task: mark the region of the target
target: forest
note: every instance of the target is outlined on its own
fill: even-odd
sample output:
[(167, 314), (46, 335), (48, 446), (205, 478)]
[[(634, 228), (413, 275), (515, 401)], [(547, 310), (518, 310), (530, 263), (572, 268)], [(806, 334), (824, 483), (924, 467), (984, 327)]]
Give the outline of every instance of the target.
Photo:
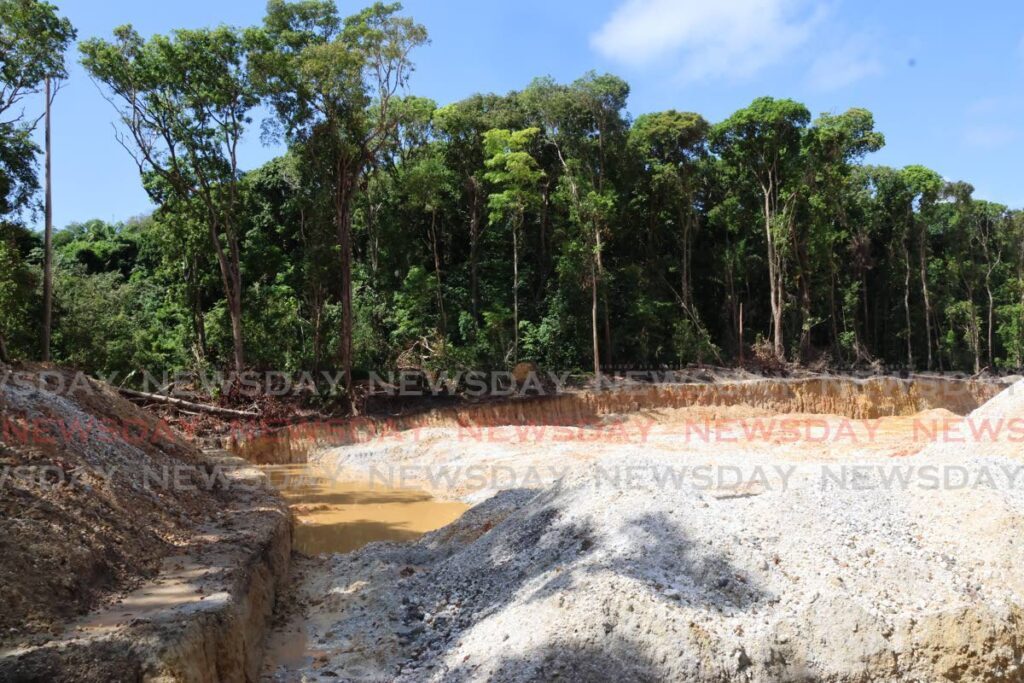
[[(759, 97), (720, 122), (688, 111), (683, 92), (677, 109), (630, 115), (628, 83), (611, 74), (587, 73), (567, 84), (542, 76), (507, 94), (475, 94), (446, 105), (413, 94), (416, 49), (428, 41), (427, 31), (396, 4), (376, 4), (345, 18), (332, 0), (270, 1), (261, 26), (183, 29), (146, 38), (127, 25), (77, 44), (75, 30), (53, 5), (35, 0), (1, 0), (0, 25), (0, 352), (5, 360), (41, 358), (102, 374), (217, 369), (232, 371), (338, 369), (350, 383), (387, 368), (506, 369), (521, 361), (598, 375), (616, 368), (787, 363), (834, 369), (861, 367), (975, 373), (1022, 368), (1024, 355), (1024, 212), (975, 198), (973, 186), (918, 165), (890, 169), (870, 162), (886, 141), (866, 109), (815, 114), (791, 98)], [(135, 163), (155, 211), (118, 224), (93, 219), (61, 227), (48, 239), (29, 227), (43, 211), (41, 151), (33, 137), (45, 87), (66, 77), (70, 60), (78, 58), (109, 100), (118, 141)], [(258, 168), (239, 168), (239, 141), (260, 136), (288, 151)]]

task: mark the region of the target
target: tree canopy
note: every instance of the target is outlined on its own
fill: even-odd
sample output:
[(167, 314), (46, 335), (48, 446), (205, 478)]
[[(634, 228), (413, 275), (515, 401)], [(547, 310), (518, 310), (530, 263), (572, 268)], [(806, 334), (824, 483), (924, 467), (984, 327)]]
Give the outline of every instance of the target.
[[(114, 103), (120, 139), (139, 165), (140, 179), (158, 206), (153, 215), (114, 225), (92, 219), (58, 232), (54, 358), (102, 372), (202, 368), (339, 369), (350, 385), (368, 372), (412, 365), (428, 369), (505, 369), (520, 359), (598, 375), (617, 367), (661, 367), (696, 362), (792, 362), (834, 367), (865, 366), (971, 372), (1024, 365), (1024, 212), (977, 199), (970, 184), (915, 164), (901, 169), (872, 165), (870, 156), (887, 142), (866, 109), (815, 115), (797, 101), (762, 96), (716, 124), (684, 107), (630, 116), (628, 83), (611, 74), (588, 73), (567, 84), (541, 77), (507, 94), (479, 93), (442, 105), (410, 93), (416, 50), (427, 42), (426, 31), (395, 4), (376, 4), (345, 18), (333, 2), (271, 0), (261, 26), (181, 30), (145, 38), (128, 26), (81, 44), (82, 61)], [(65, 75), (58, 54), (75, 33), (45, 2), (0, 1), (0, 49), (21, 55), (3, 66), (6, 123), (0, 122), (0, 209), (10, 218), (34, 196), (34, 149), (17, 114), (42, 77)], [(38, 309), (39, 238), (9, 218), (0, 241), (0, 339), (8, 356), (30, 357)], [(257, 169), (239, 168), (236, 147), (244, 136), (257, 134), (284, 141), (288, 151)], [(272, 114), (266, 122), (251, 120), (261, 102)], [(46, 60), (30, 60), (44, 43)]]

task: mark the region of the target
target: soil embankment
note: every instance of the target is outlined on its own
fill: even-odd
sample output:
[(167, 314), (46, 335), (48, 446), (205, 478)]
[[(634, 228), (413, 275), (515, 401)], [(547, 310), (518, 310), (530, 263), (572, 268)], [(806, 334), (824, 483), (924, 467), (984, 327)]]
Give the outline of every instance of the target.
[(305, 463), (309, 454), (322, 449), (362, 443), (378, 443), (401, 433), (436, 428), (497, 427), (515, 425), (587, 426), (600, 423), (609, 416), (679, 409), (742, 407), (768, 414), (802, 413), (835, 415), (852, 419), (869, 419), (893, 416), (911, 416), (924, 410), (943, 409), (962, 416), (994, 397), (1007, 385), (1005, 381), (958, 379), (923, 376), (906, 379), (891, 377), (858, 378), (822, 376), (792, 379), (729, 379), (671, 384), (634, 384), (606, 392), (572, 391), (555, 395), (526, 397), (439, 408), (407, 414), (299, 423), (268, 432), (239, 431), (226, 440), (230, 450), (251, 462), (262, 464)]
[(2, 629), (0, 640), (0, 679), (32, 681), (251, 680), (258, 670), (265, 630), (290, 561), (291, 529), (287, 509), (258, 472), (236, 457), (203, 454), (174, 435), (167, 427), (121, 398), (110, 388), (69, 372), (35, 368), (7, 374), (6, 367), (0, 395), (4, 431), (0, 439), (4, 477), (0, 514)]

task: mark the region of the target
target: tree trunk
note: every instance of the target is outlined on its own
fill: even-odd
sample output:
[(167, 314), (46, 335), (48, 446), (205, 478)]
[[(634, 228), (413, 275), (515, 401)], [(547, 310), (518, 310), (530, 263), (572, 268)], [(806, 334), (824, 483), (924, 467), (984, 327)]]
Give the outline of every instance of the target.
[(0, 331), (0, 362), (9, 363), (10, 359), (4, 335)]
[(591, 267), (591, 312), (594, 378), (595, 387), (600, 388), (602, 381), (600, 361), (600, 355), (598, 335), (598, 288), (596, 268), (592, 262)]
[(738, 354), (740, 367), (743, 367), (745, 362), (744, 355), (744, 323), (743, 304), (741, 301), (738, 306)]
[[(1020, 315), (1018, 333), (1020, 336), (1024, 330), (1024, 268), (1019, 267), (1018, 278), (1020, 291), (1021, 291), (1019, 303), (1020, 307)], [(1015, 355), (1017, 368), (1018, 370), (1024, 367), (1024, 357), (1022, 357), (1022, 350), (1024, 350), (1024, 340), (1019, 336), (1016, 342), (1016, 351)], [(1021, 257), (1018, 263), (1024, 266), (1024, 244), (1022, 244), (1021, 253)]]
[(912, 369), (914, 364), (912, 346), (912, 331), (911, 314), (909, 302), (911, 273), (909, 252), (905, 238), (902, 243), (905, 266), (904, 289), (904, 302), (907, 344), (907, 360), (908, 368)]
[(806, 271), (801, 274), (800, 280), (801, 296), (801, 336), (799, 345), (800, 349), (801, 360), (806, 360), (810, 357), (811, 345), (811, 299)]
[(312, 349), (314, 370), (319, 371), (321, 368), (321, 364), (323, 356), (322, 328), (323, 310), (324, 307), (322, 298), (317, 292), (312, 303), (312, 318), (313, 328)]
[(974, 374), (979, 375), (981, 370), (980, 361), (980, 331), (978, 328), (978, 318), (975, 312), (972, 298), (972, 303), (970, 311), (971, 318), (970, 323), (971, 344), (974, 355)]
[(932, 316), (929, 293), (927, 283), (927, 233), (923, 226), (920, 235), (921, 243), (919, 248), (920, 256), (919, 267), (922, 292), (924, 304), (925, 324), (927, 357), (927, 369), (931, 370), (933, 366), (932, 347), (932, 335), (931, 320)]
[(604, 344), (605, 342), (604, 356), (605, 364), (610, 367), (612, 363), (612, 336), (610, 322), (610, 316), (608, 298), (606, 287), (602, 297), (604, 318)]
[(53, 251), (52, 240), (53, 234), (52, 211), (52, 177), (51, 173), (52, 161), (51, 138), (51, 79), (45, 78), (45, 189), (44, 210), (45, 216), (44, 243), (43, 303), (42, 360), (48, 362), (51, 357), (51, 344), (53, 293)]
[(155, 394), (119, 387), (117, 391), (127, 397), (162, 403), (184, 409), (206, 413), (226, 415), (236, 417), (258, 417), (262, 414), (257, 411), (244, 411), (206, 404), (202, 404), (162, 394)]
[(778, 252), (771, 225), (773, 212), (771, 206), (771, 190), (767, 188), (764, 192), (764, 211), (770, 286), (770, 299), (772, 318), (772, 329), (774, 353), (779, 360), (784, 360), (785, 356), (783, 333), (783, 318), (782, 295), (780, 284), (780, 263), (778, 257)]
[(988, 358), (989, 369), (995, 370), (994, 357), (994, 336), (993, 332), (994, 324), (994, 298), (990, 282), (990, 276), (986, 273), (986, 290), (988, 299), (987, 324), (987, 336)]
[[(606, 291), (602, 292), (604, 319), (604, 341), (605, 345), (604, 354), (604, 359), (605, 365), (610, 367), (612, 363), (611, 334), (610, 319), (608, 299), (606, 288), (602, 288)], [(603, 247), (599, 223), (595, 221), (593, 226), (594, 228), (594, 260), (596, 264), (596, 271), (599, 289), (601, 289), (600, 284), (604, 283), (604, 274), (602, 256)]]
[(542, 188), (542, 206), (539, 224), (539, 242), (538, 265), (536, 281), (537, 297), (543, 296), (543, 290), (549, 269), (548, 246), (548, 240), (550, 216), (550, 208), (551, 204), (549, 182), (545, 181)]
[(474, 318), (479, 322), (480, 318), (479, 312), (480, 306), (478, 269), (478, 246), (480, 235), (480, 209), (479, 184), (475, 178), (471, 178), (468, 182), (470, 189), (470, 223), (469, 227), (470, 237), (470, 284), (472, 313)]
[[(832, 345), (835, 356), (835, 362), (842, 363), (844, 360), (839, 335), (838, 321), (839, 313), (836, 298), (836, 273), (834, 253), (829, 257), (830, 279), (829, 300), (831, 327)], [(843, 317), (844, 321), (844, 330), (846, 326), (845, 320), (846, 316), (844, 311)]]
[(440, 326), (440, 331), (442, 338), (446, 338), (446, 317), (443, 298), (443, 289), (441, 275), (441, 267), (436, 228), (436, 209), (431, 212), (430, 234), (435, 270), (436, 284)]
[(228, 253), (226, 253), (220, 239), (217, 224), (211, 210), (209, 224), (209, 234), (217, 259), (224, 289), (232, 331), (233, 351), (233, 363), (236, 373), (241, 374), (244, 370), (244, 344), (242, 320), (242, 289), (240, 267), (240, 255), (237, 241), (227, 230)]
[(522, 217), (517, 217), (514, 222), (512, 231), (513, 241), (513, 300), (514, 334), (513, 363), (518, 363), (518, 348), (519, 334), (518, 325), (519, 317), (518, 294), (519, 285), (518, 264), (518, 235), (519, 225), (522, 221)]
[(680, 215), (680, 222), (683, 227), (681, 263), (681, 275), (682, 297), (684, 306), (691, 317), (695, 317), (692, 310), (693, 304), (691, 268), (692, 264), (692, 237), (694, 230), (692, 210), (688, 215)]
[(235, 371), (239, 374), (243, 373), (245, 367), (242, 312), (241, 278), (239, 266), (234, 262), (231, 267), (232, 289), (228, 300), (231, 320), (233, 347)]
[(800, 292), (800, 312), (801, 318), (799, 348), (800, 360), (803, 361), (809, 358), (811, 347), (811, 311), (812, 307), (810, 289), (808, 257), (806, 253), (806, 245), (801, 235), (793, 230), (793, 246), (795, 259), (799, 270), (798, 277)]
[(204, 315), (202, 309), (202, 299), (199, 284), (199, 268), (194, 255), (189, 261), (186, 271), (188, 280), (190, 305), (192, 312), (194, 331), (196, 335), (196, 350), (197, 360), (201, 361), (205, 359), (207, 352)]
[(680, 283), (683, 308), (688, 312), (691, 304), (689, 261), (688, 228), (684, 222), (684, 231), (682, 241), (681, 268)]
[[(340, 253), (340, 293), (342, 308), (342, 315), (339, 345), (339, 359), (343, 375), (343, 385), (347, 396), (352, 404), (352, 331), (353, 327), (352, 304), (352, 264), (351, 219), (350, 207), (351, 199), (350, 189), (354, 182), (348, 178), (344, 164), (339, 167), (335, 202), (338, 244)], [(350, 407), (355, 408), (354, 404)]]
[(870, 322), (868, 292), (868, 283), (866, 271), (863, 271), (861, 281), (861, 295), (863, 311), (862, 332), (863, 336), (862, 340), (865, 352), (870, 355), (873, 347), (876, 346), (872, 343), (868, 343), (874, 341)]

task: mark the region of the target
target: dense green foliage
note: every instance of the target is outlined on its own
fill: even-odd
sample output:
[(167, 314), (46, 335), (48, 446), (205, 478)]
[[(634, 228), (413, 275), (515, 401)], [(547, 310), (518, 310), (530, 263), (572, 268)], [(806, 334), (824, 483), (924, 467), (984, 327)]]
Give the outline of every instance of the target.
[[(153, 215), (119, 226), (91, 220), (58, 233), (54, 358), (100, 372), (240, 367), (243, 338), (246, 367), (287, 370), (354, 367), (355, 375), (399, 366), (501, 368), (527, 358), (549, 367), (650, 366), (776, 358), (844, 367), (880, 362), (892, 367), (973, 371), (1024, 365), (1024, 213), (972, 198), (972, 188), (917, 165), (899, 169), (867, 165), (864, 158), (885, 144), (866, 109), (817, 116), (793, 100), (760, 98), (716, 125), (695, 113), (672, 110), (629, 117), (625, 81), (593, 72), (568, 85), (542, 78), (508, 95), (480, 94), (443, 107), (403, 92), (411, 65), (408, 52), (427, 38), (395, 5), (377, 5), (344, 20), (330, 2), (272, 2), (264, 26), (241, 32), (223, 28), (142, 39), (128, 27), (117, 30), (115, 43), (92, 39), (83, 45), (84, 64), (109, 90), (140, 162), (143, 181), (159, 207)], [(0, 309), (11, 354), (33, 357), (39, 240), (11, 227), (0, 242)], [(235, 167), (233, 141), (257, 133), (247, 114), (260, 97), (273, 107), (270, 125), (288, 144), (288, 153), (246, 173)]]

